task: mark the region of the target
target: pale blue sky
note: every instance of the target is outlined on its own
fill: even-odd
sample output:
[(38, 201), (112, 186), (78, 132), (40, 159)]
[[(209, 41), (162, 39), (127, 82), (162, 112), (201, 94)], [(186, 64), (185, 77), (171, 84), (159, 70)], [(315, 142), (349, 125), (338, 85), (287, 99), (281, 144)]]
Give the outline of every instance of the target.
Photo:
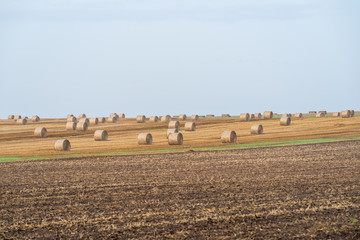
[(349, 108), (360, 109), (360, 1), (328, 0), (300, 0), (296, 1), (282, 0), (180, 0), (119, 0), (34, 0), (30, 1), (0, 0), (0, 118), (6, 118), (8, 114), (18, 114), (30, 116), (37, 114), (41, 117), (62, 117), (68, 114), (86, 113), (90, 116), (107, 116), (110, 112), (124, 113), (128, 116), (175, 114), (212, 114), (273, 111), (278, 112), (306, 112), (310, 110), (338, 111)]

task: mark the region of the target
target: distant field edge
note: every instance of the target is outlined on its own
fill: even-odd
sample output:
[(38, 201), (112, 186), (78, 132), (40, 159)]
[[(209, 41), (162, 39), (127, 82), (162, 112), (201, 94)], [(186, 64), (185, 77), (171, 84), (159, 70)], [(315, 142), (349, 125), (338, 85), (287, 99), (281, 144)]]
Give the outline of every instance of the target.
[(320, 138), (308, 139), (288, 140), (280, 141), (262, 142), (250, 143), (240, 144), (242, 143), (233, 144), (219, 145), (211, 147), (197, 147), (191, 148), (191, 147), (172, 149), (149, 150), (133, 151), (110, 152), (83, 154), (75, 154), (67, 153), (63, 155), (59, 155), (37, 156), (15, 157), (0, 157), (0, 162), (8, 162), (19, 161), (36, 160), (59, 159), (77, 158), (86, 157), (113, 156), (111, 155), (129, 155), (152, 154), (166, 153), (175, 152), (204, 151), (229, 150), (258, 148), (283, 146), (298, 145), (311, 144), (322, 143), (357, 140), (360, 140), (360, 135), (358, 136), (347, 137), (333, 138)]

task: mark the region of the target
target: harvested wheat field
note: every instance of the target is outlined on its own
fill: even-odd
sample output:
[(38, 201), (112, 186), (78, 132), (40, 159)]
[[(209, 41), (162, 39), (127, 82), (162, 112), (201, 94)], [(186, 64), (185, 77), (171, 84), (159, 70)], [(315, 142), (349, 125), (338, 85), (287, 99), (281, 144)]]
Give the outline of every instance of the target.
[(8, 162), (0, 162), (0, 239), (82, 239), (166, 239), (299, 239), (360, 239), (360, 141), (346, 141), (341, 142), (249, 149), (141, 155), (112, 156)]

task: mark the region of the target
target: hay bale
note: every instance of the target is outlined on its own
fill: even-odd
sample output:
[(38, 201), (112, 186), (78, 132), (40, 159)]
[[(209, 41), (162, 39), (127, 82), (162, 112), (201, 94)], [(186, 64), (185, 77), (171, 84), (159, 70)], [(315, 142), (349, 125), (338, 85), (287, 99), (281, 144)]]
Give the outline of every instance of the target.
[(144, 123), (146, 119), (147, 118), (143, 115), (138, 115), (136, 119), (137, 123)]
[(125, 114), (124, 113), (120, 113), (122, 114), (119, 114), (119, 118), (125, 118)]
[(280, 125), (282, 126), (286, 126), (290, 125), (291, 121), (291, 118), (286, 116), (282, 117), (280, 119)]
[(87, 118), (82, 118), (79, 120), (79, 124), (81, 122), (86, 122), (88, 126), (89, 124), (90, 126), (90, 120)]
[(158, 116), (151, 116), (149, 119), (150, 122), (158, 122)]
[(43, 127), (36, 127), (34, 131), (34, 136), (37, 137), (43, 138), (47, 137), (47, 129)]
[(186, 122), (185, 125), (185, 131), (195, 131), (196, 129), (196, 124), (193, 122)]
[(66, 125), (66, 130), (75, 130), (76, 128), (76, 124), (77, 126), (76, 122), (67, 122)]
[(341, 117), (344, 118), (350, 118), (351, 116), (351, 111), (349, 110), (345, 110), (341, 112)]
[(152, 143), (152, 135), (149, 133), (140, 133), (138, 136), (138, 144), (141, 145), (151, 145)]
[(262, 118), (262, 114), (260, 113), (255, 113), (254, 116), (255, 119), (261, 119)]
[(312, 114), (314, 115), (318, 112), (316, 111), (309, 111), (309, 114)]
[(266, 119), (272, 119), (273, 117), (273, 112), (271, 111), (265, 111), (263, 114), (263, 118)]
[(191, 118), (191, 120), (198, 121), (199, 120), (199, 116), (197, 115), (192, 115)]
[(207, 114), (206, 117), (209, 118), (214, 118), (216, 116), (213, 114)]
[(76, 130), (79, 131), (87, 131), (88, 129), (89, 124), (85, 121), (80, 121), (76, 126)]
[(76, 117), (72, 116), (74, 117), (69, 117), (67, 118), (67, 122), (76, 122), (77, 118), (76, 120)]
[(33, 115), (31, 119), (32, 121), (33, 122), (40, 122), (40, 120), (39, 116), (35, 115), (34, 116)]
[(86, 118), (86, 114), (80, 114), (78, 118), (81, 119), (82, 118)]
[(187, 118), (186, 114), (180, 114), (178, 118), (180, 120), (186, 120)]
[(98, 118), (92, 118), (89, 120), (89, 124), (92, 125), (98, 125), (99, 121), (98, 122)]
[(15, 115), (13, 119), (15, 120), (13, 121), (17, 121), (17, 120), (22, 118), (21, 115)]
[(111, 113), (109, 117), (114, 117), (117, 119), (115, 120), (119, 120), (119, 115), (115, 113)]
[(73, 114), (69, 114), (68, 113), (67, 118), (74, 117), (74, 115)]
[(293, 116), (295, 116), (295, 118), (302, 118), (303, 116), (303, 114), (301, 113), (297, 113)]
[(231, 117), (230, 114), (222, 114), (221, 117)]
[(108, 139), (108, 134), (106, 130), (96, 130), (94, 134), (94, 140), (97, 141), (107, 141)]
[(27, 123), (27, 119), (23, 118), (24, 119), (17, 119), (16, 124), (21, 125), (26, 125)]
[(28, 120), (28, 117), (26, 116), (25, 115), (24, 119)]
[(236, 143), (237, 139), (237, 136), (235, 131), (224, 131), (221, 136), (221, 139), (222, 143)]
[(355, 111), (353, 110), (351, 110), (351, 117), (354, 117), (355, 115)]
[(98, 119), (99, 123), (105, 123), (106, 122), (106, 118), (105, 117), (101, 117), (99, 118)]
[(325, 117), (325, 113), (323, 111), (319, 111), (316, 115), (317, 118), (320, 118)]
[(168, 136), (168, 144), (171, 145), (182, 145), (183, 143), (183, 135), (180, 133), (170, 133)]
[(250, 117), (249, 113), (241, 113), (240, 116), (240, 121), (249, 121), (250, 119)]
[(8, 115), (8, 120), (13, 120), (14, 119), (14, 115)]
[(167, 139), (171, 133), (178, 133), (178, 129), (172, 128), (168, 129), (167, 130), (167, 135), (166, 133)]
[(334, 117), (339, 117), (340, 116), (340, 112), (333, 112), (332, 115)]
[(61, 139), (56, 141), (54, 146), (55, 150), (60, 151), (70, 151), (71, 147), (71, 146), (70, 142), (66, 139)]
[(328, 111), (320, 111), (317, 113), (324, 113), (326, 116), (327, 112)]
[(282, 117), (291, 117), (293, 116), (289, 113), (285, 113), (280, 116)]
[(263, 126), (260, 124), (253, 124), (251, 127), (251, 134), (262, 134), (263, 132)]
[(166, 116), (162, 116), (160, 119), (161, 122), (164, 123), (168, 123), (171, 119), (170, 115), (164, 115)]
[(180, 125), (179, 121), (170, 121), (168, 125), (168, 128), (174, 128), (179, 130), (180, 129)]
[(110, 123), (116, 123), (117, 122), (117, 118), (114, 116), (109, 116), (111, 117), (107, 118), (107, 122)]
[(250, 120), (251, 120), (255, 119), (255, 115), (253, 114), (249, 114), (250, 116)]

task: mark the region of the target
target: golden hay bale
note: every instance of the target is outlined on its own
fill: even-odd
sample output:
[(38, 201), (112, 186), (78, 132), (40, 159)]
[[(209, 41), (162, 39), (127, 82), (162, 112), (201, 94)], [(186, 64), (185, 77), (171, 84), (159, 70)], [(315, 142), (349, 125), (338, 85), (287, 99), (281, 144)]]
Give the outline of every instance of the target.
[(78, 118), (81, 119), (82, 118), (86, 118), (86, 114), (80, 114)]
[(24, 119), (28, 120), (28, 117), (26, 116), (25, 115)]
[(162, 116), (160, 119), (161, 122), (164, 123), (168, 123), (171, 119), (170, 115), (164, 115), (166, 116)]
[(158, 122), (158, 116), (151, 116), (149, 119), (150, 122)]
[(144, 123), (146, 119), (147, 118), (143, 115), (138, 115), (136, 119), (137, 123)]
[(303, 114), (301, 113), (297, 113), (293, 116), (295, 116), (295, 118), (302, 118), (303, 116)]
[(68, 113), (67, 118), (74, 117), (74, 115), (73, 114), (69, 114)]
[(171, 145), (182, 145), (183, 143), (183, 135), (180, 133), (170, 133), (168, 136), (168, 144)]
[(112, 118), (110, 117), (115, 117), (117, 122), (118, 119), (119, 121), (119, 115), (115, 113), (111, 113), (109, 117)]
[(186, 114), (183, 114), (179, 115), (178, 119), (181, 120), (186, 120), (187, 119), (187, 115)]
[(249, 113), (241, 113), (240, 116), (240, 121), (249, 121), (250, 119), (250, 117)]
[(351, 117), (354, 117), (355, 115), (355, 111), (354, 110), (350, 110), (351, 112)]
[(289, 113), (285, 113), (280, 116), (282, 117), (291, 117), (293, 116)]
[(261, 119), (262, 118), (262, 114), (260, 113), (255, 113), (254, 116), (255, 119)]
[(43, 138), (47, 137), (47, 129), (43, 127), (36, 127), (34, 131), (34, 136)]
[(318, 112), (316, 111), (309, 111), (308, 113), (312, 115), (314, 115)]
[(39, 116), (35, 115), (34, 116), (33, 115), (31, 119), (32, 121), (33, 122), (40, 122), (40, 120)]
[(266, 119), (272, 119), (273, 117), (273, 112), (271, 111), (265, 111), (263, 114), (263, 118)]
[(255, 119), (255, 115), (253, 114), (249, 114), (250, 116), (250, 120), (251, 120)]
[(151, 145), (152, 143), (152, 135), (149, 133), (140, 133), (138, 136), (138, 144), (141, 145)]
[(27, 119), (23, 118), (24, 119), (17, 119), (16, 124), (21, 125), (26, 125), (27, 123)]
[(17, 121), (17, 120), (22, 118), (21, 115), (15, 115), (13, 119), (15, 120), (13, 121)]
[(179, 130), (180, 129), (180, 125), (179, 121), (170, 121), (168, 125), (168, 128), (174, 128)]
[(8, 120), (13, 120), (14, 119), (14, 115), (8, 115)]
[(251, 127), (251, 134), (262, 134), (263, 132), (263, 126), (260, 124), (253, 124)]
[(108, 134), (106, 130), (96, 130), (94, 134), (94, 140), (97, 141), (104, 141), (108, 140)]
[(70, 142), (66, 139), (61, 139), (56, 141), (54, 146), (55, 150), (60, 151), (70, 151), (71, 147), (71, 146)]
[(122, 114), (119, 114), (119, 118), (125, 118), (125, 114), (124, 113), (120, 113)]
[(196, 121), (200, 120), (199, 119), (199, 116), (197, 115), (192, 115), (190, 119)]
[(99, 117), (98, 120), (99, 123), (105, 123), (106, 122), (106, 118), (104, 117)]
[(316, 115), (316, 117), (320, 118), (325, 117), (325, 113), (323, 111), (319, 111)]
[(193, 122), (186, 122), (185, 125), (185, 131), (195, 131), (196, 129), (196, 124)]
[(230, 114), (222, 114), (221, 117), (231, 117)]
[(320, 111), (317, 113), (324, 113), (326, 116), (327, 112), (328, 111)]
[(341, 112), (341, 117), (344, 118), (350, 118), (351, 116), (351, 111), (349, 110), (345, 110)]
[(178, 129), (172, 128), (168, 129), (167, 130), (167, 139), (168, 137), (171, 133), (178, 133)]
[(92, 118), (89, 120), (89, 124), (92, 125), (98, 125), (99, 121), (98, 118)]
[(80, 121), (76, 126), (76, 130), (79, 131), (86, 131), (88, 130), (88, 126), (89, 126), (87, 122), (85, 121)]
[(213, 114), (207, 114), (206, 117), (209, 118), (214, 118), (216, 116)]
[(291, 118), (286, 116), (282, 117), (280, 119), (280, 125), (282, 126), (286, 126), (290, 125), (291, 121)]
[(77, 118), (76, 120), (76, 117), (72, 116), (74, 117), (69, 117), (67, 118), (67, 122), (76, 122)]
[(237, 139), (237, 136), (235, 131), (224, 131), (221, 136), (221, 139), (222, 143), (236, 143)]
[(116, 117), (115, 116), (111, 116), (107, 118), (107, 122), (110, 123), (116, 123), (117, 121)]
[(88, 126), (89, 124), (90, 126), (90, 122), (88, 118), (82, 118), (79, 120), (79, 124), (81, 122), (86, 122)]
[(340, 116), (340, 112), (333, 112), (332, 115), (334, 117), (339, 117)]
[(77, 126), (76, 122), (67, 122), (66, 125), (66, 129), (69, 130), (75, 130), (76, 128), (76, 124)]

